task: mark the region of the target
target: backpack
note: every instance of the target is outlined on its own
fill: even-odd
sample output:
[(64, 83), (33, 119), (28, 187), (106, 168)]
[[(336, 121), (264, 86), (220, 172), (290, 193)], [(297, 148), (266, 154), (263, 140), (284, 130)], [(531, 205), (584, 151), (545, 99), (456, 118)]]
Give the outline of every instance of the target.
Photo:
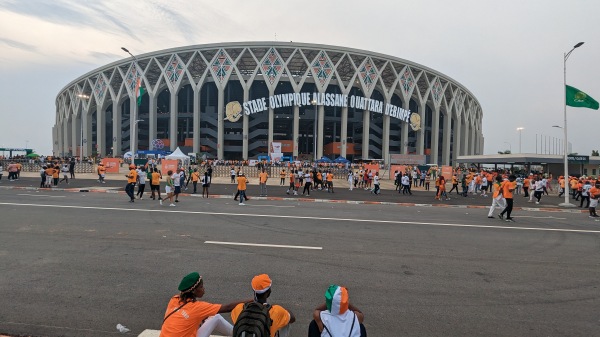
[(269, 313), (271, 306), (268, 304), (261, 304), (257, 302), (250, 302), (244, 304), (243, 308), (233, 328), (233, 337), (270, 337), (270, 329), (272, 322)]

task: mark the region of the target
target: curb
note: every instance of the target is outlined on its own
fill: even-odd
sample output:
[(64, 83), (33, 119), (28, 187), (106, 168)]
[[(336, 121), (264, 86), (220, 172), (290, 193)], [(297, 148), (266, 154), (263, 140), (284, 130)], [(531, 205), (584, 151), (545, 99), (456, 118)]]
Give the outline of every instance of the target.
[[(418, 203), (392, 202), (386, 202), (354, 200), (322, 199), (295, 198), (285, 197), (259, 197), (251, 198), (257, 200), (288, 201), (326, 203), (352, 204), (355, 205), (361, 204), (374, 205), (388, 205), (406, 207), (438, 207), (453, 208), (476, 209), (489, 209), (491, 206), (479, 205), (458, 205), (438, 204), (430, 203), (426, 204)], [(53, 188), (23, 187), (11, 186), (0, 186), (0, 189), (13, 190), (11, 189), (21, 190), (79, 192), (92, 193), (101, 193), (124, 194), (126, 193), (117, 189), (105, 189)], [(514, 210), (537, 212), (580, 213), (580, 214), (587, 213), (587, 209), (568, 209), (552, 208), (514, 207)], [(208, 198), (217, 199), (231, 199), (231, 195), (212, 195)], [(197, 194), (181, 193), (181, 196), (196, 198), (202, 197)]]

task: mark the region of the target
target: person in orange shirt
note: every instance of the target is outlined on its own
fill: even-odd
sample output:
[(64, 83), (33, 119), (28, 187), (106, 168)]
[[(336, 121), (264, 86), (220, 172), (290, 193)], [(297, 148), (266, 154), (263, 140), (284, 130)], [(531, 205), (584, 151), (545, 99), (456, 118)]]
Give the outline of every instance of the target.
[(280, 186), (284, 186), (285, 184), (286, 173), (285, 169), (282, 169), (280, 173)]
[(267, 186), (268, 174), (264, 168), (263, 168), (259, 174), (260, 194), (260, 196), (267, 196)]
[(130, 198), (129, 202), (133, 203), (135, 198), (134, 193), (134, 189), (137, 179), (138, 174), (137, 173), (135, 165), (133, 165), (133, 164), (129, 166), (130, 171), (128, 175), (124, 175), (127, 177), (127, 184), (125, 189), (127, 194)]
[(327, 185), (327, 192), (330, 193), (334, 193), (333, 186), (333, 174), (331, 171), (327, 171), (326, 177)]
[(262, 274), (254, 277), (251, 282), (251, 286), (254, 292), (254, 301), (246, 304), (242, 303), (238, 304), (231, 312), (231, 319), (234, 324), (233, 333), (234, 336), (239, 336), (244, 331), (242, 325), (235, 325), (246, 307), (253, 305), (255, 303), (259, 304), (261, 309), (264, 305), (269, 305), (269, 316), (271, 320), (271, 325), (269, 328), (269, 333), (271, 337), (280, 336), (278, 337), (289, 336), (289, 332), (290, 324), (295, 323), (295, 317), (293, 313), (279, 305), (272, 305), (268, 304), (268, 299), (271, 293), (272, 280), (270, 278), (267, 274)]
[(565, 180), (563, 176), (560, 176), (558, 180), (559, 186), (559, 193), (558, 197), (561, 197), (565, 192)]
[(191, 178), (193, 185), (193, 190), (192, 194), (196, 194), (197, 192), (197, 186), (198, 182), (200, 179), (200, 175), (197, 168), (195, 168), (191, 174)]
[(530, 177), (525, 177), (523, 181), (524, 198), (525, 197), (529, 197), (529, 191), (531, 180), (530, 182)]
[[(22, 169), (22, 164), (20, 163), (16, 163), (17, 169), (17, 173), (16, 175), (17, 181), (20, 177), (20, 173)], [(54, 184), (57, 185), (57, 184), (58, 183)]]
[(101, 163), (99, 163), (98, 166), (99, 182), (101, 183), (105, 183), (105, 176), (106, 170), (105, 166)]
[(475, 180), (475, 194), (477, 194), (480, 190), (481, 192), (482, 180), (481, 176), (480, 174), (476, 174), (474, 178)]
[(456, 194), (459, 194), (458, 185), (458, 181), (457, 176), (455, 173), (452, 177), (452, 187), (448, 194), (451, 194), (453, 190), (456, 190)]
[(54, 169), (53, 168), (52, 164), (48, 164), (45, 170), (46, 179), (45, 182), (45, 187), (50, 188), (52, 185), (52, 178)]
[(502, 194), (501, 185), (502, 187), (502, 179), (500, 176), (496, 176), (496, 180), (493, 185), (494, 185), (493, 200), (488, 214), (488, 218), (494, 218), (493, 212), (494, 213), (495, 208), (500, 208), (505, 209), (506, 207), (506, 201)]
[[(314, 183), (314, 187), (317, 188), (319, 189), (317, 190), (321, 190), (324, 188), (323, 183), (323, 175), (320, 169), (317, 173), (317, 178), (315, 182)], [(355, 179), (355, 181), (354, 186), (355, 188), (357, 183)], [(362, 176), (361, 177), (362, 179)]]
[(289, 175), (289, 187), (286, 192), (286, 194), (290, 195), (290, 191), (292, 191), (294, 195), (298, 195), (297, 194), (295, 187), (295, 179), (294, 170), (291, 169)]
[(504, 219), (504, 214), (506, 214), (506, 222), (515, 222), (511, 216), (513, 208), (513, 192), (516, 188), (516, 175), (509, 175), (508, 181), (504, 181), (501, 186), (502, 191), (502, 195), (503, 195), (506, 201), (507, 206), (499, 215), (499, 219)]
[(56, 186), (58, 185), (60, 171), (60, 167), (58, 163), (56, 163), (53, 168), (52, 175), (53, 181), (53, 185)]
[(158, 195), (159, 200), (161, 200), (160, 185), (160, 181), (162, 178), (161, 174), (159, 173), (157, 168), (155, 166), (151, 175), (151, 198), (156, 201), (156, 198), (155, 191)]
[(570, 184), (571, 191), (573, 198), (575, 198), (577, 194), (577, 189), (578, 179), (575, 177), (571, 177)]
[(600, 197), (600, 180), (596, 180), (594, 187), (592, 187), (589, 191), (590, 202), (589, 207), (589, 217), (591, 218), (595, 218), (599, 217), (596, 212), (596, 208), (598, 204), (598, 200)]
[(583, 181), (581, 178), (577, 181), (576, 186), (575, 200), (578, 201), (579, 201), (579, 199), (582, 195)]
[(245, 205), (244, 203), (246, 188), (247, 188), (248, 180), (245, 176), (244, 173), (240, 173), (237, 180), (238, 184), (239, 200), (239, 205)]
[(253, 300), (237, 301), (227, 304), (215, 304), (199, 300), (206, 294), (202, 278), (196, 271), (185, 276), (178, 286), (179, 294), (172, 297), (168, 303), (161, 328), (160, 337), (208, 337), (215, 331), (222, 335), (232, 336), (233, 326), (222, 317), (219, 313), (228, 313), (240, 303), (249, 302)]
[(446, 184), (445, 177), (442, 175), (440, 175), (436, 181), (436, 183), (438, 190), (436, 197), (437, 200), (441, 200), (441, 197), (444, 196), (446, 201), (450, 199), (447, 194), (446, 191)]

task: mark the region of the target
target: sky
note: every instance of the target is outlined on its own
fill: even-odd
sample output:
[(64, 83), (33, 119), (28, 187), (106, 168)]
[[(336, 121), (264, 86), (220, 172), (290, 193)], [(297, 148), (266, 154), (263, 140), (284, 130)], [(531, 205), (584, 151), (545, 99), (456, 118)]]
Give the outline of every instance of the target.
[[(567, 62), (567, 83), (600, 100), (600, 0), (453, 0), (392, 0), (384, 1), (326, 0), (196, 1), (182, 0), (161, 1), (153, 0), (72, 1), (68, 0), (0, 0), (0, 147), (29, 147), (41, 154), (51, 154), (56, 96), (68, 83), (87, 72), (112, 62), (130, 57), (120, 49), (125, 47), (135, 54), (197, 44), (244, 41), (288, 41), (334, 45), (367, 50), (406, 59), (436, 70), (454, 79), (470, 90), (482, 106), (483, 114), (484, 155), (509, 150), (515, 153), (559, 153), (555, 144), (565, 138), (562, 130), (552, 125), (564, 126), (563, 56), (578, 42), (586, 43), (573, 52)], [(595, 137), (600, 129), (600, 111), (568, 107), (568, 138), (574, 152), (585, 155), (600, 148), (600, 141)]]

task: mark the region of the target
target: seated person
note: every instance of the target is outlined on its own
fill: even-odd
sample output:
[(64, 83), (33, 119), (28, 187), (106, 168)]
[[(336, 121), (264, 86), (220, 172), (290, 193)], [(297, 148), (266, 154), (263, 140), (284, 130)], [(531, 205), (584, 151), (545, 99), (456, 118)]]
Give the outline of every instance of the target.
[(168, 304), (161, 330), (160, 337), (209, 337), (214, 331), (227, 336), (231, 336), (232, 332), (233, 326), (222, 317), (219, 313), (231, 312), (234, 307), (240, 303), (252, 301), (253, 300), (242, 301), (238, 301), (228, 304), (214, 304), (198, 300), (205, 294), (202, 277), (196, 271), (185, 276), (180, 283), (179, 288), (180, 294), (172, 297)]
[[(272, 282), (267, 274), (262, 274), (254, 277), (251, 282), (251, 285), (254, 292), (254, 301), (263, 305), (269, 305), (269, 314), (271, 325), (269, 331), (271, 337), (285, 337), (289, 336), (290, 324), (295, 322), (295, 317), (292, 312), (285, 309), (279, 305), (271, 305), (268, 304), (267, 300), (271, 293)], [(243, 311), (248, 306), (240, 302), (231, 312), (231, 318), (234, 324), (245, 315)], [(237, 334), (241, 333), (241, 329), (238, 324), (234, 330)], [(256, 326), (260, 326), (261, 322), (256, 322)]]
[(366, 329), (363, 324), (364, 316), (360, 310), (349, 302), (347, 288), (336, 285), (332, 285), (325, 291), (325, 296), (326, 302), (315, 309), (313, 313), (314, 320), (309, 325), (308, 337), (335, 337), (339, 336), (360, 337), (367, 337)]

